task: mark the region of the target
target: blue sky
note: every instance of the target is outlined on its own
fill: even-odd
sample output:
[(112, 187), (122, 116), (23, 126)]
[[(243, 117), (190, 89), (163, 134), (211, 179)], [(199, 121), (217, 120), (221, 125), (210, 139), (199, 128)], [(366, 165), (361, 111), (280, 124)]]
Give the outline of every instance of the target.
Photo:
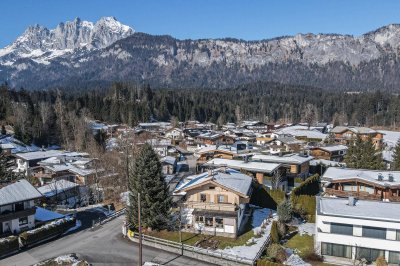
[(133, 0), (8, 0), (0, 0), (0, 48), (10, 43), (25, 30), (27, 26), (37, 23), (53, 29), (59, 22), (72, 20), (76, 17), (86, 20), (94, 21), (103, 16), (115, 16), (119, 21), (132, 27), (137, 31), (153, 34), (168, 34), (181, 39), (188, 38), (214, 38), (231, 37), (252, 40), (270, 38), (285, 35), (292, 35), (298, 33), (341, 33), (358, 35), (391, 23), (400, 23), (400, 1), (388, 0), (383, 1), (361, 0), (260, 0), (241, 1), (237, 0)]

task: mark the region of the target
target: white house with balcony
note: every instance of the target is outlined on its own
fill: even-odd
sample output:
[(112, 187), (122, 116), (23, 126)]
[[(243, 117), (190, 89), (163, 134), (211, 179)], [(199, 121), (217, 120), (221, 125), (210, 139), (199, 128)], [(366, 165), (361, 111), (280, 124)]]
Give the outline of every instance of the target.
[(360, 262), (375, 262), (378, 256), (383, 256), (390, 265), (399, 265), (400, 261), (400, 203), (395, 203), (378, 201), (356, 200), (354, 198), (344, 199), (328, 197), (317, 197), (315, 249), (323, 256), (325, 261), (340, 265), (359, 265)]
[(227, 168), (218, 168), (220, 169), (210, 170), (201, 174), (188, 177), (186, 180), (178, 185), (174, 193), (176, 195), (184, 195), (184, 200), (182, 214), (182, 221), (187, 231), (231, 237), (235, 237), (239, 235), (246, 220), (246, 214), (252, 191), (252, 177), (241, 173), (235, 170)]
[(15, 182), (4, 185), (0, 188), (0, 235), (18, 233), (25, 230), (31, 229), (35, 227), (35, 217), (36, 209), (34, 201), (44, 196), (24, 178)]

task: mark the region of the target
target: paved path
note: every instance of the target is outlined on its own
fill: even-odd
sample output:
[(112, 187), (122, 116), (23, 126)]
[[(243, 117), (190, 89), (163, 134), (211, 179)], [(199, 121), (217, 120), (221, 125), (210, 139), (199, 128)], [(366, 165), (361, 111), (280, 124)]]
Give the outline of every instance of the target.
[[(41, 245), (7, 258), (0, 260), (0, 266), (28, 266), (41, 261), (51, 258), (70, 253), (76, 253), (78, 257), (86, 260), (93, 265), (137, 265), (138, 261), (138, 249), (136, 244), (122, 237), (121, 231), (121, 227), (124, 217), (122, 216), (101, 226), (94, 230), (88, 229), (75, 233)], [(210, 264), (194, 260), (194, 259), (185, 257), (144, 246), (143, 251), (144, 261), (150, 261), (166, 265), (188, 266), (191, 265), (210, 265)]]

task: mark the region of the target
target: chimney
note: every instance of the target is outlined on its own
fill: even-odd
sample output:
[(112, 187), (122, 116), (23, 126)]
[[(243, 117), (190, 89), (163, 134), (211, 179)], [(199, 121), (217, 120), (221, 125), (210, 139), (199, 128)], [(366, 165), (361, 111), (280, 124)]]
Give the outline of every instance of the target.
[(390, 182), (394, 182), (394, 178), (392, 173), (389, 173), (388, 177), (388, 181)]
[(208, 169), (208, 176), (212, 176), (213, 174), (213, 170), (212, 169)]
[(383, 177), (382, 173), (379, 173), (378, 176), (378, 181), (383, 181)]
[(355, 198), (353, 196), (349, 196), (348, 201), (348, 205), (351, 206), (355, 206)]

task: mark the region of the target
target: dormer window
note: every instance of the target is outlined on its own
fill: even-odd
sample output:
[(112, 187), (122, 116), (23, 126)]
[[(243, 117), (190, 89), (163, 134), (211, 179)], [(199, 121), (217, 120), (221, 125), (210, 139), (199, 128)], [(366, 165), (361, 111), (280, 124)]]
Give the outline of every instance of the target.
[(214, 190), (216, 188), (214, 186), (210, 186), (209, 188), (210, 190)]
[(200, 201), (202, 202), (206, 202), (207, 198), (206, 194), (200, 194)]

